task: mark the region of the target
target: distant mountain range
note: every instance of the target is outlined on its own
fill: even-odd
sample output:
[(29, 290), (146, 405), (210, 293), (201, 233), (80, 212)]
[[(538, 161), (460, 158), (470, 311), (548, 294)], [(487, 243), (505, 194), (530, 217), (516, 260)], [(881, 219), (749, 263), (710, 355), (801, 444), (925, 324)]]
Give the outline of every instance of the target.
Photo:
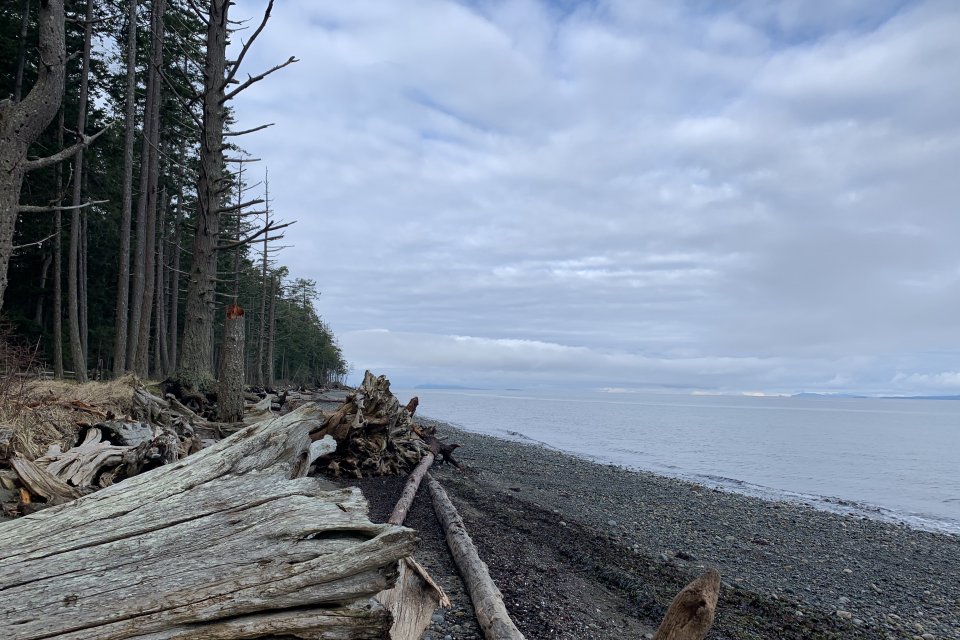
[(895, 399), (940, 400), (960, 400), (960, 395), (927, 395), (905, 396), (869, 396), (853, 394), (839, 393), (825, 393), (803, 392), (789, 396), (796, 398), (853, 398), (876, 399)]

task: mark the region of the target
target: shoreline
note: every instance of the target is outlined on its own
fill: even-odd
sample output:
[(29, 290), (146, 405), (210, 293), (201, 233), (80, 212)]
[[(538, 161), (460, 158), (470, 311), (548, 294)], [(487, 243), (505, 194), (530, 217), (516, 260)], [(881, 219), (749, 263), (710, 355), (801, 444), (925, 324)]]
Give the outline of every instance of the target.
[(960, 537), (960, 521), (917, 513), (906, 513), (884, 506), (842, 497), (811, 494), (767, 487), (742, 480), (692, 473), (671, 472), (660, 469), (652, 469), (618, 463), (593, 454), (565, 450), (515, 431), (504, 430), (501, 434), (478, 432), (425, 414), (420, 418), (434, 423), (447, 425), (454, 430), (542, 448), (601, 466), (614, 466), (630, 472), (651, 474), (658, 477), (671, 479), (770, 502), (781, 502), (793, 505), (809, 507), (819, 511), (855, 518), (862, 517), (890, 524), (908, 527), (915, 530)]
[[(787, 502), (774, 502), (651, 473), (596, 463), (545, 447), (457, 429), (451, 425), (418, 416), (421, 423), (435, 425), (446, 440), (464, 445), (456, 452), (467, 472), (437, 465), (433, 472), (451, 495), (518, 625), (529, 638), (641, 638), (654, 629), (674, 594), (707, 567), (717, 567), (724, 578), (712, 639), (771, 638), (919, 638), (923, 640), (960, 637), (960, 538), (871, 519), (842, 515)], [(442, 556), (442, 539), (431, 527), (428, 495), (421, 493), (416, 501), (422, 513), (407, 525), (418, 529), (425, 540), (426, 567), (448, 583), (457, 579), (428, 558)], [(403, 480), (375, 478), (359, 482), (371, 502), (371, 514), (384, 510)], [(451, 634), (449, 616), (441, 616), (428, 638), (474, 638), (460, 606), (457, 629)]]

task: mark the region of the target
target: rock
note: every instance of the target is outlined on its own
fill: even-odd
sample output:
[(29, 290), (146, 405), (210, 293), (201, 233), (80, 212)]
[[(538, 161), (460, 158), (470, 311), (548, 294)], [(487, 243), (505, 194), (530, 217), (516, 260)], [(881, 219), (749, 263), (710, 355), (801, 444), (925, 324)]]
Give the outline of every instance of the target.
[(851, 620), (852, 616), (851, 612), (843, 610), (837, 610), (835, 613), (836, 616), (842, 619)]
[(607, 524), (612, 527), (617, 526), (617, 522), (618, 521), (610, 519), (612, 520), (608, 520)]
[(438, 612), (433, 614), (431, 618), (432, 623), (437, 624), (443, 624), (445, 620), (445, 616), (442, 612)]
[(853, 573), (852, 569), (846, 568), (842, 570), (843, 573), (849, 575)]

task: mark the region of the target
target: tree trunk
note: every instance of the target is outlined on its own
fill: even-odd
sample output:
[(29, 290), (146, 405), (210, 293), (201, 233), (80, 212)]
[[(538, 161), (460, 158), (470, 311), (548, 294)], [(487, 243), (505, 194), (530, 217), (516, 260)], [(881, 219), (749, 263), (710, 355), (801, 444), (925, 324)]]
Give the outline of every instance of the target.
[(390, 628), (390, 616), (370, 599), (395, 581), (398, 560), (412, 553), (417, 542), (413, 530), (368, 521), (365, 501), (357, 488), (329, 490), (326, 482), (305, 476), (311, 459), (308, 433), (322, 415), (315, 405), (307, 405), (285, 416), (254, 425), (215, 445), (179, 461), (126, 480), (87, 497), (3, 524), (0, 545), (0, 589), (5, 595), (0, 624), (10, 640), (45, 637), (67, 640), (175, 639), (320, 638), (382, 639)]
[(427, 474), (427, 479), (437, 517), (445, 533), (449, 548), (470, 595), (479, 624), (488, 640), (523, 640), (524, 636), (516, 627), (511, 620), (504, 604), (502, 595), (490, 577), (486, 564), (480, 559), (477, 551), (465, 528), (463, 522), (443, 488), (434, 478)]
[[(266, 353), (266, 344), (267, 338), (266, 333), (268, 328), (266, 315), (267, 309), (266, 302), (270, 292), (267, 284), (268, 272), (268, 259), (269, 255), (268, 234), (264, 234), (262, 253), (261, 276), (261, 299), (260, 309), (256, 367), (255, 372), (255, 385), (263, 387), (266, 383), (266, 376), (264, 364)], [(269, 181), (268, 174), (265, 178), (265, 222), (268, 226), (270, 222), (269, 193)]]
[[(153, 307), (156, 231), (157, 190), (159, 171), (159, 133), (162, 79), (159, 72), (163, 58), (163, 49), (165, 0), (152, 0), (151, 37), (152, 47), (148, 77), (149, 113), (145, 118), (140, 184), (142, 189), (138, 202), (137, 271), (142, 270), (142, 275), (135, 272), (135, 282), (142, 278), (142, 288), (131, 293), (131, 318), (128, 354), (133, 370), (142, 377), (147, 377), (149, 366), (149, 339)], [(144, 234), (140, 238), (141, 228)]]
[[(81, 147), (76, 153), (73, 174), (73, 190), (68, 265), (68, 321), (71, 353), (75, 379), (80, 383), (87, 382), (87, 360), (81, 333), (79, 303), (80, 271), (81, 215), (83, 177), (83, 157), (84, 151)], [(88, 82), (92, 33), (92, 10), (93, 0), (87, 0), (86, 4), (83, 48), (77, 129), (78, 135), (84, 135), (86, 127), (86, 114), (88, 95)]]
[(182, 185), (178, 189), (177, 215), (174, 224), (174, 236), (172, 250), (172, 263), (170, 277), (171, 281), (170, 288), (170, 311), (168, 323), (169, 334), (167, 343), (169, 352), (168, 357), (169, 367), (172, 371), (177, 361), (178, 347), (179, 297), (180, 282), (181, 228), (183, 201)]
[(244, 310), (234, 303), (227, 308), (223, 339), (222, 358), (217, 395), (218, 411), (218, 419), (222, 422), (237, 422), (243, 420), (244, 398)]
[(53, 260), (53, 255), (49, 253), (44, 255), (44, 260), (42, 264), (39, 291), (35, 308), (34, 316), (34, 320), (37, 325), (43, 325), (43, 304), (46, 293), (46, 283), (50, 266)]
[[(52, 313), (53, 317), (53, 359), (54, 375), (56, 379), (64, 378), (62, 330), (62, 212), (58, 210), (54, 212), (55, 222), (53, 295)], [(62, 168), (62, 163), (57, 163), (55, 170), (55, 179), (58, 199), (55, 204), (59, 206), (61, 202), (59, 195), (63, 191)], [(64, 119), (64, 112), (62, 108), (59, 111), (57, 140), (59, 149), (63, 147)]]
[(216, 248), (219, 236), (221, 196), (229, 176), (225, 176), (223, 146), (226, 52), (229, 0), (211, 0), (209, 7), (204, 75), (203, 109), (198, 188), (198, 207), (186, 304), (183, 339), (176, 377), (183, 386), (196, 390), (204, 390), (212, 387), (212, 331), (214, 320), (216, 284)]
[(410, 474), (399, 499), (391, 515), (388, 520), (388, 524), (402, 525), (411, 506), (423, 478), (431, 466), (434, 460), (434, 453), (427, 453), (421, 460), (416, 467)]
[(268, 324), (269, 324), (266, 356), (265, 385), (269, 388), (274, 387), (274, 354), (276, 323), (275, 311), (278, 292), (277, 276), (275, 275), (271, 278), (270, 295), (269, 317)]
[(65, 42), (64, 29), (64, 12), (62, 0), (41, 0), (39, 16), (39, 57), (37, 82), (26, 97), (20, 102), (0, 101), (0, 308), (8, 281), (8, 267), (13, 248), (13, 236), (19, 210), (19, 198), (26, 167), (28, 149), (55, 117), (61, 103), (64, 85)]
[(18, 50), (18, 59), (16, 71), (13, 100), (15, 102), (19, 102), (22, 96), (22, 89), (25, 66), (27, 45), (26, 40), (27, 39), (31, 4), (30, 0), (24, 0), (21, 21), (20, 40)]
[(165, 268), (166, 219), (167, 199), (165, 187), (161, 195), (158, 213), (157, 250), (155, 288), (155, 320), (156, 324), (155, 331), (155, 370), (160, 378), (164, 378), (168, 370), (166, 343), (165, 280)]
[[(88, 312), (88, 283), (89, 213), (85, 208), (81, 213), (81, 236), (80, 240), (78, 269), (79, 273), (78, 285), (79, 303), (79, 321), (82, 351), (89, 359), (89, 335)], [(89, 193), (89, 179), (85, 183), (86, 189)], [(85, 176), (89, 178), (89, 171)]]
[(134, 142), (136, 134), (136, 61), (137, 39), (137, 0), (128, 0), (128, 7), (125, 116), (125, 127), (121, 208), (119, 263), (115, 325), (114, 356), (113, 370), (115, 378), (121, 376), (127, 369), (127, 349), (129, 308), (130, 266), (130, 244), (132, 197), (132, 184), (134, 157)]

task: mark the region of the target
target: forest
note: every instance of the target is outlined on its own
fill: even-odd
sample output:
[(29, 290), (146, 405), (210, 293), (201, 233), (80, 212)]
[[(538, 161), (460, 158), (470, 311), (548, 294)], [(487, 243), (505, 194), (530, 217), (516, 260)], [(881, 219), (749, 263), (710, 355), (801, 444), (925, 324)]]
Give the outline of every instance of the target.
[[(240, 339), (245, 383), (262, 387), (277, 384), (322, 384), (342, 380), (348, 370), (333, 333), (314, 308), (319, 294), (316, 281), (293, 274), (279, 262), (284, 232), (299, 212), (272, 209), (268, 168), (243, 150), (242, 135), (256, 135), (272, 123), (235, 123), (229, 103), (251, 85), (297, 61), (291, 56), (269, 69), (241, 69), (245, 55), (268, 24), (272, 0), (261, 16), (227, 16), (232, 3), (216, 0), (199, 7), (191, 0), (10, 0), (0, 4), (0, 288), (3, 337), (23, 363), (58, 378), (105, 379), (133, 372), (142, 378), (171, 378), (200, 392), (213, 389), (227, 338)], [(231, 322), (243, 325), (224, 332)]]

